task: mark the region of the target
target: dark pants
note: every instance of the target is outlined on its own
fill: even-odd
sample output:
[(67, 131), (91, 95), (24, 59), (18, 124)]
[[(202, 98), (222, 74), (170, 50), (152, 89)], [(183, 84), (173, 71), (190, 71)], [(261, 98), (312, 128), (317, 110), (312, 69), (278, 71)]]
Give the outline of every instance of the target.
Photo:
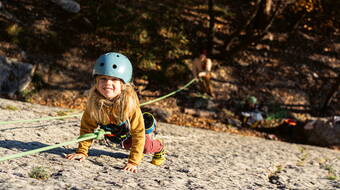
[(207, 93), (208, 95), (213, 96), (214, 96), (213, 92), (212, 91), (211, 83), (210, 79), (211, 77), (209, 73), (207, 76), (201, 77), (200, 82), (201, 87), (203, 91)]

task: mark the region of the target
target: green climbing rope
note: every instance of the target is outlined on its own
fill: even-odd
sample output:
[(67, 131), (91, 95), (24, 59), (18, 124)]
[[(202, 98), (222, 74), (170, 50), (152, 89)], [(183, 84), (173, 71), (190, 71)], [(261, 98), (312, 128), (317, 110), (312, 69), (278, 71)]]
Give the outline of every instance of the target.
[(140, 106), (142, 106), (156, 102), (164, 99), (177, 93), (178, 93), (178, 92), (183, 90), (189, 86), (194, 82), (198, 80), (195, 78), (193, 79), (187, 83), (187, 84), (180, 88), (175, 91), (172, 92), (168, 94), (150, 101), (140, 104)]
[[(73, 117), (78, 117), (82, 115), (82, 113), (78, 113), (80, 114), (75, 114), (62, 116), (52, 117), (48, 117), (36, 119), (24, 120), (6, 121), (0, 121), (0, 125), (10, 124), (19, 123), (25, 123), (39, 121), (52, 120), (57, 119), (61, 119)], [(188, 87), (198, 79), (194, 78), (182, 87), (168, 94), (147, 102), (139, 104), (141, 105), (139, 106), (144, 106), (148, 104), (149, 104), (162, 100), (179, 92), (180, 91), (181, 91)]]
[[(48, 150), (60, 147), (79, 142), (92, 139), (102, 139), (105, 134), (110, 134), (110, 132), (105, 132), (104, 130), (100, 129), (93, 133), (85, 134), (74, 140), (54, 145), (52, 145), (33, 150), (10, 155), (4, 157), (0, 157), (0, 162), (12, 159), (21, 157)], [(158, 98), (141, 104), (140, 106), (142, 106), (156, 102), (166, 98), (175, 94), (191, 85), (194, 82), (198, 79), (194, 78), (181, 88), (178, 89), (168, 94)], [(61, 119), (69, 117), (74, 117), (82, 115), (80, 114), (73, 114), (73, 115), (54, 117), (50, 117), (37, 119), (27, 120), (10, 121), (4, 122), (0, 122), (0, 124), (6, 124), (24, 122), (29, 122), (47, 120), (57, 119)]]
[(105, 131), (101, 129), (93, 133), (83, 135), (78, 138), (74, 140), (61, 143), (44, 147), (41, 148), (28, 151), (10, 155), (4, 157), (0, 157), (0, 162), (12, 159), (26, 156), (32, 154), (40, 152), (45, 151), (56, 148), (68, 145), (82, 141), (93, 139), (101, 139), (106, 134), (110, 134), (110, 132), (105, 132)]

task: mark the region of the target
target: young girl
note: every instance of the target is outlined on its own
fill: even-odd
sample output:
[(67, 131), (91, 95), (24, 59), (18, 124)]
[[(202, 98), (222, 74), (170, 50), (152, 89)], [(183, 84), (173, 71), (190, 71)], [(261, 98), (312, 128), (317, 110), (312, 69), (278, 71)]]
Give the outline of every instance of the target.
[[(95, 78), (95, 85), (91, 88), (86, 109), (82, 117), (81, 122), (80, 135), (91, 133), (99, 126), (104, 129), (109, 129), (113, 133), (110, 139), (114, 142), (119, 144), (126, 149), (130, 149), (130, 153), (127, 164), (122, 169), (136, 173), (137, 167), (140, 163), (143, 157), (143, 153), (147, 154), (154, 153), (152, 164), (157, 165), (161, 165), (165, 160), (164, 147), (161, 141), (152, 139), (149, 134), (145, 134), (144, 120), (139, 105), (139, 101), (136, 93), (130, 81), (132, 77), (132, 65), (127, 57), (118, 53), (111, 52), (100, 56), (97, 60), (93, 70), (93, 74)], [(88, 150), (92, 143), (92, 140), (79, 142), (78, 148), (75, 153), (67, 155), (66, 158), (70, 160), (76, 159), (82, 161), (88, 156)]]

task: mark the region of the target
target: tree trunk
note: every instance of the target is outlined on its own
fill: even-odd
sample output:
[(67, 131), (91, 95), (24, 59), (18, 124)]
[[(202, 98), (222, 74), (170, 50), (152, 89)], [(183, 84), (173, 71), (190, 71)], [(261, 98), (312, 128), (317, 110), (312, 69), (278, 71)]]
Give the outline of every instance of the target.
[(213, 0), (209, 0), (208, 3), (209, 20), (209, 25), (208, 38), (208, 42), (207, 51), (209, 57), (212, 53), (213, 47), (214, 32), (215, 18), (213, 8), (213, 4), (214, 6)]
[(250, 19), (245, 23), (243, 27), (240, 28), (231, 34), (229, 38), (225, 41), (223, 48), (223, 49), (228, 51), (232, 43), (240, 34), (240, 33), (246, 29), (255, 17), (256, 16), (260, 6), (259, 6), (262, 0), (257, 0), (257, 3), (256, 8), (250, 17)]
[[(224, 46), (220, 49), (222, 53), (220, 56), (225, 58), (225, 54), (228, 54), (229, 59), (239, 52), (248, 47), (249, 45), (262, 39), (266, 34), (271, 27), (277, 17), (289, 4), (294, 3), (294, 1), (289, 1), (279, 0), (275, 1), (271, 0), (258, 0), (255, 11), (245, 25), (240, 29), (235, 32), (225, 41)], [(227, 51), (227, 53), (224, 52)]]
[[(239, 51), (243, 49), (253, 42), (254, 42), (262, 38), (265, 34), (271, 25), (272, 24), (277, 12), (278, 12), (278, 7), (276, 10), (273, 14), (270, 14), (274, 11), (272, 11), (272, 7), (273, 5), (272, 0), (258, 0), (256, 8), (254, 12), (250, 18), (247, 22), (244, 27), (232, 34), (230, 40), (228, 40), (225, 44), (225, 49), (230, 52), (228, 54), (231, 56)], [(238, 38), (239, 39), (239, 43), (233, 47), (231, 47), (233, 43), (233, 41)], [(244, 34), (242, 37), (241, 34), (242, 30)]]
[[(244, 49), (250, 45), (251, 43), (256, 42), (261, 39), (266, 34), (268, 30), (271, 26), (274, 20), (279, 12), (279, 5), (277, 5), (277, 9), (273, 12), (272, 9), (272, 0), (261, 0), (259, 3), (258, 8), (256, 14), (250, 22), (248, 26), (247, 27), (246, 26), (244, 39), (240, 39), (240, 41), (237, 45), (230, 49), (228, 54), (231, 56)], [(271, 14), (272, 11), (273, 13)]]
[(257, 13), (253, 19), (251, 23), (247, 29), (247, 31), (260, 30), (261, 30), (267, 27), (268, 23), (269, 22), (271, 18), (272, 6), (272, 0), (261, 0), (259, 4), (259, 7)]

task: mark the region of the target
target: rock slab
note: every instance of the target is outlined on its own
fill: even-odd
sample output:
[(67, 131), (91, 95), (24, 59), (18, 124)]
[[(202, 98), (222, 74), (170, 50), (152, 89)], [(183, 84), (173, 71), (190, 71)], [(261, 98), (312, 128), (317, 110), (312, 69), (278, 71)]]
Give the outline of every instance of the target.
[[(108, 147), (100, 141), (94, 143), (91, 149), (89, 158), (82, 162), (65, 160), (64, 155), (75, 151), (76, 144), (63, 147), (16, 159), (0, 162), (0, 189), (101, 189), (176, 189), (180, 190), (187, 189), (237, 189), (241, 190), (254, 189), (258, 190), (281, 189), (310, 190), (334, 190), (340, 188), (340, 151), (325, 148), (267, 140), (259, 138), (242, 136), (168, 124), (160, 122), (158, 138), (164, 139), (168, 153), (166, 162), (161, 168), (150, 164), (151, 156), (147, 154), (139, 168), (139, 173), (135, 174), (122, 171), (122, 167), (127, 160), (129, 152), (115, 147)], [(79, 117), (60, 120), (50, 120), (27, 123), (0, 125), (0, 157), (7, 155), (30, 150), (57, 143), (69, 141), (77, 138), (79, 127)], [(1, 121), (20, 120), (55, 116), (61, 113), (67, 113), (69, 110), (0, 99), (0, 109)], [(30, 177), (29, 173), (36, 167), (43, 167), (48, 174), (48, 179), (40, 180)]]

